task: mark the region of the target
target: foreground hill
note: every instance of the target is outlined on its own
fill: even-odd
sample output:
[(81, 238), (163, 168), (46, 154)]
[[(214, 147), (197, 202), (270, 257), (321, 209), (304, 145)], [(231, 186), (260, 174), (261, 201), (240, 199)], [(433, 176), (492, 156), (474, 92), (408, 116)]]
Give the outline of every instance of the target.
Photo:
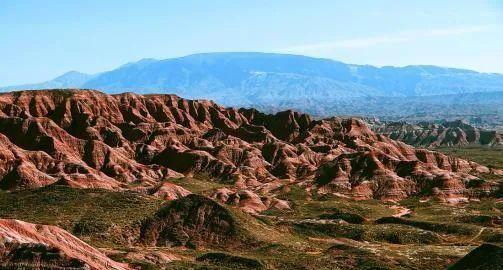
[(271, 115), (252, 109), (225, 108), (209, 101), (183, 99), (173, 95), (141, 95), (129, 93), (112, 95), (86, 90), (46, 90), (5, 93), (0, 95), (0, 188), (10, 190), (41, 187), (56, 183), (81, 188), (131, 189), (168, 198), (174, 198), (188, 194), (186, 190), (164, 181), (185, 176), (202, 175), (230, 185), (217, 191), (212, 195), (222, 202), (238, 204), (248, 212), (259, 212), (271, 208), (289, 209), (289, 203), (274, 197), (281, 189), (294, 184), (318, 194), (336, 194), (362, 199), (400, 200), (414, 195), (431, 196), (454, 202), (495, 192), (498, 188), (498, 183), (479, 179), (478, 175), (491, 172), (488, 168), (473, 162), (422, 149), (416, 149), (406, 144), (372, 132), (364, 123), (356, 119), (339, 119), (313, 120), (309, 115), (286, 111)]
[(503, 269), (503, 249), (501, 246), (490, 244), (483, 244), (472, 251), (454, 265), (448, 268), (448, 270), (478, 269), (481, 270), (492, 270)]

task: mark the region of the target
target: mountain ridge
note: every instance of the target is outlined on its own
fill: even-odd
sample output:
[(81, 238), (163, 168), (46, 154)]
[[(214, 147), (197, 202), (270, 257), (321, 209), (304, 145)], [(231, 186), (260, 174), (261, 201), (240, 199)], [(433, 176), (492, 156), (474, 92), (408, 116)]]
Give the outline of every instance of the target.
[[(336, 60), (299, 55), (252, 52), (219, 52), (215, 53), (203, 53), (174, 58), (160, 60), (147, 58), (134, 62), (127, 63), (115, 69), (92, 75), (80, 73), (85, 79), (79, 78), (70, 84), (58, 86), (64, 88), (89, 88), (100, 89), (106, 92), (119, 91), (123, 92), (129, 87), (139, 87), (145, 89), (142, 91), (157, 91), (172, 90), (185, 91), (185, 94), (198, 90), (190, 85), (184, 85), (178, 80), (185, 79), (183, 69), (192, 74), (191, 81), (195, 81), (210, 78), (217, 78), (221, 85), (233, 87), (238, 81), (242, 81), (244, 76), (258, 72), (269, 74), (294, 74), (309, 77), (319, 77), (334, 80), (338, 82), (352, 82), (363, 88), (374, 88), (375, 93), (368, 94), (374, 96), (402, 96), (425, 95), (421, 91), (424, 85), (420, 85), (415, 90), (410, 88), (410, 84), (421, 80), (425, 80), (424, 84), (436, 84), (430, 81), (432, 76), (441, 76), (461, 74), (468, 76), (482, 76), (482, 79), (492, 80), (496, 77), (497, 85), (492, 85), (490, 90), (499, 89), (503, 92), (503, 75), (496, 73), (482, 73), (466, 69), (442, 67), (430, 65), (411, 65), (400, 67), (389, 66), (377, 67), (370, 65), (347, 64)], [(44, 83), (2, 87), (2, 90), (57, 88), (48, 86), (47, 82), (60, 81), (66, 74)], [(380, 85), (380, 79), (397, 83), (399, 85)], [(392, 72), (399, 72), (405, 80), (397, 81)], [(142, 78), (150, 79), (154, 78), (159, 80), (153, 82), (147, 81), (137, 81)], [(126, 70), (129, 78), (118, 76), (123, 74)], [(111, 85), (109, 81), (113, 81), (119, 85)], [(405, 86), (410, 89), (396, 89)], [(346, 85), (345, 89), (355, 89)], [(468, 89), (468, 92), (478, 92)], [(431, 95), (427, 90), (426, 95)]]
[(503, 146), (503, 133), (492, 130), (486, 130), (478, 128), (465, 121), (442, 121), (438, 123), (432, 122), (420, 122), (416, 124), (411, 124), (404, 122), (382, 122), (371, 119), (366, 119), (365, 121), (373, 131), (379, 134), (383, 134), (395, 140), (402, 141), (410, 145), (432, 148), (443, 146), (457, 146), (457, 147), (470, 145), (499, 146)]
[(399, 67), (346, 64), (335, 60), (290, 54), (225, 52), (195, 54), (182, 57), (159, 60), (148, 58), (125, 64), (115, 69), (93, 75), (71, 72), (41, 84), (34, 84), (0, 88), (0, 91), (27, 89), (70, 88), (98, 89), (109, 94), (125, 92), (134, 92), (139, 94), (158, 93), (172, 93), (192, 99), (211, 99), (225, 106), (238, 107), (257, 107), (269, 112), (293, 108), (299, 111), (322, 117), (334, 115), (357, 115), (371, 117), (375, 116), (389, 120), (423, 120), (483, 117), (490, 127), (500, 128), (497, 123), (503, 114), (496, 104), (503, 104), (503, 75), (495, 73), (481, 73), (471, 70), (423, 65)]
[[(125, 87), (140, 87), (144, 89), (145, 93), (150, 91), (175, 90), (180, 91), (175, 93), (190, 97), (214, 99), (219, 102), (224, 101), (217, 96), (212, 96), (208, 91), (217, 91), (227, 99), (238, 93), (256, 97), (257, 93), (247, 85), (254, 84), (270, 93), (280, 93), (298, 87), (311, 94), (305, 97), (321, 97), (321, 95), (316, 95), (316, 91), (328, 89), (328, 93), (336, 94), (333, 98), (356, 97), (350, 93), (362, 89), (366, 90), (365, 96), (407, 96), (424, 95), (420, 93), (414, 93), (414, 89), (397, 89), (404, 86), (409, 87), (412, 82), (407, 81), (409, 75), (412, 80), (419, 80), (418, 75), (427, 74), (425, 84), (431, 83), (431, 76), (445, 76), (449, 74), (467, 74), (471, 76), (500, 76), (497, 90), (503, 91), (503, 75), (477, 72), (463, 69), (439, 67), (428, 65), (397, 67), (386, 66), (380, 68), (369, 65), (361, 65), (347, 64), (336, 60), (289, 54), (257, 53), (211, 53), (195, 54), (183, 57), (160, 60), (141, 60), (129, 67), (139, 68), (143, 70), (135, 75), (143, 76), (147, 69), (149, 75), (155, 78), (157, 71), (167, 72), (172, 77), (181, 76), (178, 81), (162, 75), (157, 79), (165, 80), (166, 85), (141, 82), (135, 77), (131, 85), (118, 86), (105, 84), (109, 81), (116, 82), (120, 78), (115, 77), (121, 68), (108, 72), (89, 81), (84, 84), (85, 88), (102, 89), (106, 91), (123, 91)], [(284, 76), (278, 79), (274, 76), (272, 85), (267, 84), (270, 80), (262, 81), (253, 76), (258, 73)], [(284, 74), (300, 76), (300, 81), (294, 82)], [(336, 89), (342, 83), (351, 83), (342, 87), (342, 91), (329, 91)], [(319, 84), (318, 78), (333, 80)], [(180, 74), (178, 69), (187, 70), (190, 74)], [(216, 83), (211, 89), (206, 83)], [(393, 72), (400, 72), (399, 76), (394, 77)], [(202, 95), (198, 97), (198, 90), (202, 90)], [(173, 67), (174, 62), (180, 66)], [(188, 84), (180, 81), (186, 79)], [(289, 100), (288, 96), (281, 100)], [(481, 92), (477, 90), (467, 92)], [(230, 88), (228, 91), (221, 88)], [(425, 86), (421, 85), (419, 91)], [(405, 82), (400, 78), (406, 78)], [(383, 82), (389, 84), (383, 86)], [(238, 83), (242, 83), (240, 89)], [(130, 76), (131, 72), (125, 74)]]

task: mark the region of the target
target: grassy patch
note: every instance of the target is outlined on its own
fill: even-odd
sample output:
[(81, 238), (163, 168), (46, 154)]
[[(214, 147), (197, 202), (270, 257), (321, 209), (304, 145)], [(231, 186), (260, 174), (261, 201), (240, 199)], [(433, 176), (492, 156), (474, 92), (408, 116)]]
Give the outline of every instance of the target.
[(204, 262), (235, 269), (265, 269), (266, 267), (261, 261), (256, 259), (245, 257), (238, 256), (226, 253), (218, 252), (210, 252), (196, 258), (196, 261)]
[(333, 213), (331, 214), (324, 214), (320, 215), (321, 220), (322, 219), (341, 219), (347, 222), (357, 224), (362, 224), (365, 220), (365, 218), (357, 214), (349, 212), (346, 212), (335, 208)]
[(347, 238), (359, 241), (380, 242), (384, 242), (396, 244), (424, 244), (437, 243), (441, 242), (440, 238), (434, 233), (424, 230), (408, 226), (396, 224), (364, 225), (337, 223), (301, 222), (293, 224), (293, 225), (297, 233), (318, 236), (326, 236), (338, 238), (340, 237)]
[(400, 202), (400, 204), (412, 210), (411, 219), (421, 221), (444, 222), (451, 222), (455, 223), (460, 222), (461, 217), (470, 216), (477, 216), (481, 215), (490, 216), (501, 216), (501, 212), (503, 211), (503, 203), (499, 202), (493, 198), (483, 198), (479, 201), (472, 201), (468, 204), (450, 205), (445, 204), (432, 200), (425, 202), (420, 202), (418, 198), (409, 198)]
[(310, 200), (302, 199), (306, 195), (295, 191), (290, 195), (286, 194), (282, 194), (280, 198), (287, 199), (292, 202), (292, 211), (281, 211), (273, 209), (263, 212), (267, 215), (278, 216), (294, 219), (299, 219), (320, 218), (320, 216), (330, 217), (328, 216), (338, 213), (344, 213), (347, 217), (351, 216), (356, 217), (356, 216), (371, 220), (386, 216), (392, 215), (394, 211), (390, 209), (386, 204), (381, 201), (374, 200), (358, 201), (350, 199), (342, 198), (330, 195), (318, 196), (313, 196)]
[(229, 185), (220, 183), (213, 181), (201, 179), (199, 178), (186, 177), (182, 178), (172, 178), (167, 180), (167, 181), (180, 186), (194, 193), (202, 195), (210, 195), (214, 190), (225, 187), (229, 187)]
[(76, 234), (97, 246), (107, 246), (121, 243), (128, 236), (121, 233), (130, 228), (148, 216), (152, 215), (160, 207), (163, 202), (157, 198), (132, 192), (116, 192), (94, 189), (76, 189), (64, 186), (49, 186), (38, 189), (12, 192), (0, 191), (0, 217), (16, 219), (34, 223), (56, 225)]
[(460, 235), (472, 235), (476, 234), (479, 230), (478, 226), (466, 224), (448, 223), (443, 223), (423, 221), (417, 221), (403, 218), (391, 217), (386, 217), (375, 221), (379, 224), (400, 224), (409, 226), (421, 229), (439, 233), (451, 234)]
[(465, 147), (443, 147), (435, 149), (446, 154), (473, 161), (483, 165), (492, 167), (494, 168), (503, 169), (503, 147), (494, 147), (472, 146)]

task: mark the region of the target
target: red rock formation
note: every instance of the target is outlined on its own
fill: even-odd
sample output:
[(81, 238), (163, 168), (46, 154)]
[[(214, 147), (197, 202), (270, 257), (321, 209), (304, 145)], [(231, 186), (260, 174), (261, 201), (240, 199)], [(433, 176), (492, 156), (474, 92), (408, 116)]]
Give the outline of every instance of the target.
[(115, 262), (99, 251), (62, 229), (54, 226), (32, 224), (18, 220), (0, 219), (0, 268), (13, 269), (83, 269), (106, 270), (110, 269), (121, 270), (131, 269), (128, 265), (121, 263)]
[(245, 212), (255, 214), (265, 210), (273, 208), (283, 210), (291, 210), (290, 205), (287, 201), (281, 200), (270, 195), (268, 196), (261, 196), (249, 190), (241, 190), (236, 192), (231, 190), (227, 188), (222, 188), (217, 190), (213, 196), (214, 199), (222, 203), (232, 205), (238, 207)]
[(411, 124), (403, 122), (382, 122), (371, 119), (366, 119), (366, 121), (376, 133), (383, 134), (393, 139), (402, 141), (410, 145), (428, 147), (430, 148), (442, 146), (486, 145), (491, 146), (503, 145), (503, 135), (500, 131), (486, 130), (473, 126), (466, 122), (461, 120), (440, 123), (422, 122), (415, 124)]
[(187, 196), (187, 195), (191, 194), (191, 192), (181, 187), (174, 184), (168, 182), (164, 182), (158, 187), (154, 189), (152, 195), (162, 198), (169, 201), (178, 199)]
[[(341, 119), (335, 118), (317, 121), (304, 114), (288, 111), (270, 115), (251, 109), (224, 108), (210, 101), (186, 100), (173, 95), (139, 95), (131, 93), (108, 95), (96, 91), (80, 90), (49, 90), (45, 91), (25, 91), (0, 94), (0, 188), (7, 189), (35, 188), (57, 182), (76, 187), (95, 187), (111, 189), (132, 188), (171, 198), (184, 196), (177, 187), (170, 186), (158, 187), (163, 180), (183, 174), (204, 174), (218, 181), (233, 182), (234, 186), (229, 193), (240, 197), (231, 202), (255, 213), (276, 204), (285, 209), (288, 204), (274, 200), (274, 192), (286, 184), (298, 184), (317, 192), (342, 194), (361, 199), (375, 198), (394, 201), (416, 194), (447, 196), (451, 198), (465, 198), (468, 191), (466, 185), (488, 169), (475, 163), (426, 150), (416, 149), (406, 144), (372, 132), (364, 123), (356, 119)], [(221, 202), (232, 203), (226, 199)]]

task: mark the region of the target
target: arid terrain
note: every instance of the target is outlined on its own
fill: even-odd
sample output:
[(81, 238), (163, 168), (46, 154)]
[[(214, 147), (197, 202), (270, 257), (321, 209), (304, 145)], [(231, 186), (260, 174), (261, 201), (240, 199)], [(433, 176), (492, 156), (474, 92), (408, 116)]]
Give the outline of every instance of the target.
[(445, 269), (452, 265), (451, 269), (502, 269), (503, 220), (502, 216), (503, 153), (500, 134), (486, 132), (460, 123), (437, 125), (369, 125), (357, 118), (330, 118), (316, 120), (306, 114), (290, 111), (266, 114), (254, 109), (225, 108), (211, 101), (184, 99), (174, 95), (143, 95), (128, 93), (109, 95), (93, 90), (41, 90), (0, 93), (0, 268), (11, 269), (367, 269)]
[(402, 141), (410, 145), (429, 148), (444, 147), (484, 146), (491, 147), (503, 147), (503, 132), (496, 130), (489, 130), (477, 127), (463, 120), (449, 121), (440, 121), (440, 123), (430, 122), (420, 122), (416, 124), (412, 124), (405, 122), (383, 122), (372, 119), (365, 119), (365, 121), (374, 132), (388, 136), (392, 139)]

